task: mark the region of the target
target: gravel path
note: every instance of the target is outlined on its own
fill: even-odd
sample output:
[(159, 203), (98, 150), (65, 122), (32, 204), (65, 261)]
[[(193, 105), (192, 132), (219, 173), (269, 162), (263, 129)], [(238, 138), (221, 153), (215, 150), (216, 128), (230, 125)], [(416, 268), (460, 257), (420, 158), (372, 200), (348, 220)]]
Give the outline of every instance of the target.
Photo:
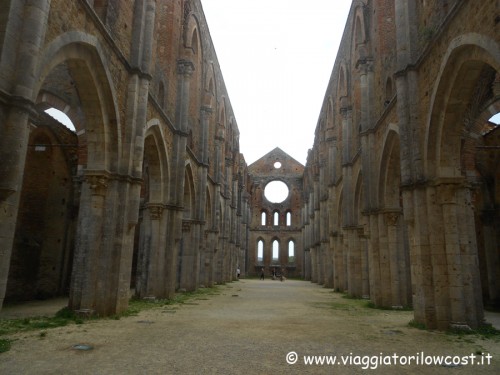
[[(387, 365), (379, 365), (375, 373), (386, 374), (500, 374), (500, 343), (494, 340), (484, 340), (474, 336), (462, 337), (407, 327), (413, 313), (405, 311), (387, 311), (365, 308), (362, 301), (346, 299), (328, 289), (303, 281), (242, 280), (218, 287), (215, 295), (201, 296), (182, 305), (170, 306), (143, 311), (139, 315), (118, 320), (100, 320), (48, 330), (43, 338), (38, 331), (16, 334), (11, 350), (0, 355), (0, 374), (333, 374), (367, 374), (368, 356), (373, 356), (371, 366), (375, 368), (375, 360), (385, 360)], [(494, 357), (490, 366), (389, 365), (387, 355), (441, 355), (466, 356), (477, 352), (489, 353)], [(304, 356), (323, 355), (336, 356), (337, 365), (304, 365)], [(74, 350), (74, 344), (92, 345), (93, 349), (88, 351)], [(295, 357), (291, 352), (297, 353), (297, 363), (287, 364)], [(345, 365), (339, 362), (343, 359), (349, 362)]]

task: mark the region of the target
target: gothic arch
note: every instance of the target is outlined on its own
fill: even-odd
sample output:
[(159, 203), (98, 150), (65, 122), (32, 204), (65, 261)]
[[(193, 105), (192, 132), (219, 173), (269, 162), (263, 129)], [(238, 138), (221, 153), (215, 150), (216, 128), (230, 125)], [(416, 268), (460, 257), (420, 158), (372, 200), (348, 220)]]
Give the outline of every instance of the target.
[(149, 184), (149, 202), (160, 203), (166, 203), (169, 196), (169, 190), (168, 192), (169, 171), (168, 154), (164, 142), (164, 138), (158, 120), (155, 119), (148, 122), (148, 126), (145, 135), (144, 160), (148, 162), (149, 171), (148, 175), (149, 179), (148, 186)]
[(348, 102), (349, 92), (350, 77), (348, 74), (347, 61), (342, 61), (340, 65), (338, 75), (337, 96), (339, 99), (340, 108), (346, 107), (350, 103)]
[(81, 105), (85, 118), (85, 131), (79, 131), (79, 138), (84, 134), (87, 147), (87, 159), (85, 164), (87, 169), (112, 171), (117, 170), (121, 153), (121, 136), (120, 132), (118, 110), (116, 106), (117, 100), (110, 73), (107, 67), (109, 63), (106, 59), (99, 42), (95, 37), (76, 31), (72, 31), (55, 38), (45, 49), (42, 53), (40, 67), (37, 73), (38, 79), (38, 84), (35, 90), (35, 95), (37, 95), (47, 76), (58, 64), (67, 64), (69, 70), (77, 88)]
[(498, 73), (500, 69), (500, 48), (495, 41), (476, 34), (467, 34), (454, 39), (451, 43), (443, 59), (438, 76), (436, 80), (437, 84), (431, 97), (431, 108), (427, 124), (425, 139), (425, 171), (430, 178), (441, 177), (462, 177), (461, 164), (461, 138), (465, 129), (464, 118), (466, 109), (465, 102), (468, 106), (471, 103), (475, 87), (483, 70), (489, 68), (494, 70)]
[(400, 186), (401, 182), (400, 161), (400, 148), (399, 133), (397, 127), (392, 123), (385, 134), (379, 166), (378, 188), (379, 206), (383, 208), (396, 209), (400, 209)]
[(368, 22), (366, 19), (366, 14), (365, 10), (367, 5), (360, 2), (355, 9), (353, 26), (352, 37), (352, 53), (353, 61), (364, 60), (367, 56), (368, 33), (367, 26)]
[(192, 168), (190, 163), (187, 163), (185, 170), (184, 197), (184, 208), (183, 219), (194, 219), (196, 210), (196, 195), (194, 177)]

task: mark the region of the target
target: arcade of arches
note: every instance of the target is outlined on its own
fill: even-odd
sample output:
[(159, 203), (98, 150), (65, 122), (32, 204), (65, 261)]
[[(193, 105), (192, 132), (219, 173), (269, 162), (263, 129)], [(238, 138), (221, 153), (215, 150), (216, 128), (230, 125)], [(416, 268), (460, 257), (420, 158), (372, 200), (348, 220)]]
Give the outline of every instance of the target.
[[(69, 295), (69, 308), (107, 316), (126, 309), (132, 288), (137, 297), (170, 298), (176, 292), (232, 281), (239, 266), (243, 276), (278, 268), (289, 277), (301, 277), (356, 297), (370, 298), (378, 307), (413, 306), (415, 320), (430, 328), (477, 327), (483, 322), (484, 307), (500, 308), (500, 129), (497, 115), (500, 111), (500, 17), (497, 1), (426, 1), (354, 0), (316, 126), (314, 143), (304, 167), (278, 148), (248, 167), (239, 149), (239, 131), (199, 0), (138, 0), (123, 2), (107, 0), (4, 0), (0, 7), (0, 303)], [(287, 184), (288, 194), (281, 202), (271, 202), (263, 193), (271, 180)], [(75, 129), (68, 129), (44, 111), (53, 107), (70, 117)]]

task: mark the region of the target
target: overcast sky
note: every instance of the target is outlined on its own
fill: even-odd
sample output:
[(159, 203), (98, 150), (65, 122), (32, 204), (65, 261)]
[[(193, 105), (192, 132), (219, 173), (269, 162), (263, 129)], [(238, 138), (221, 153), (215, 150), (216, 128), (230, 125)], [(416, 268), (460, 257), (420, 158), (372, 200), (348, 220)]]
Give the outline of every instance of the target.
[(202, 4), (240, 133), (240, 149), (249, 165), (276, 147), (280, 148), (301, 163), (305, 165), (308, 150), (312, 147), (317, 121), (352, 0), (313, 0), (306, 2), (302, 0), (202, 0)]

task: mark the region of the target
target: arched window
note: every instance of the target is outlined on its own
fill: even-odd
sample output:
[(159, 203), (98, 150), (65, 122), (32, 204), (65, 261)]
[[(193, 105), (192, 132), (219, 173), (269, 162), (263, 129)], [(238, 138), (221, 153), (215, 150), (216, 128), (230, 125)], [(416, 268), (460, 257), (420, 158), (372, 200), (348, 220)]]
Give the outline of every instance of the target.
[(71, 130), (75, 132), (76, 130), (74, 125), (70, 118), (63, 112), (55, 108), (52, 107), (45, 110), (46, 113)]
[(257, 260), (258, 262), (262, 262), (264, 257), (264, 242), (261, 240), (259, 240), (257, 246)]
[(291, 219), (292, 221), (291, 213), (289, 210), (286, 215), (286, 224), (287, 226), (291, 226)]
[(288, 262), (290, 263), (294, 263), (295, 261), (295, 251), (294, 247), (295, 247), (293, 239), (288, 242)]
[(273, 215), (273, 222), (274, 226), (278, 226), (279, 224), (279, 212), (277, 211), (275, 211)]
[(264, 210), (261, 214), (261, 225), (264, 226), (266, 225), (267, 220), (267, 216), (265, 211)]
[(274, 240), (272, 246), (272, 260), (274, 261), (278, 261), (279, 259), (279, 244), (278, 240)]

